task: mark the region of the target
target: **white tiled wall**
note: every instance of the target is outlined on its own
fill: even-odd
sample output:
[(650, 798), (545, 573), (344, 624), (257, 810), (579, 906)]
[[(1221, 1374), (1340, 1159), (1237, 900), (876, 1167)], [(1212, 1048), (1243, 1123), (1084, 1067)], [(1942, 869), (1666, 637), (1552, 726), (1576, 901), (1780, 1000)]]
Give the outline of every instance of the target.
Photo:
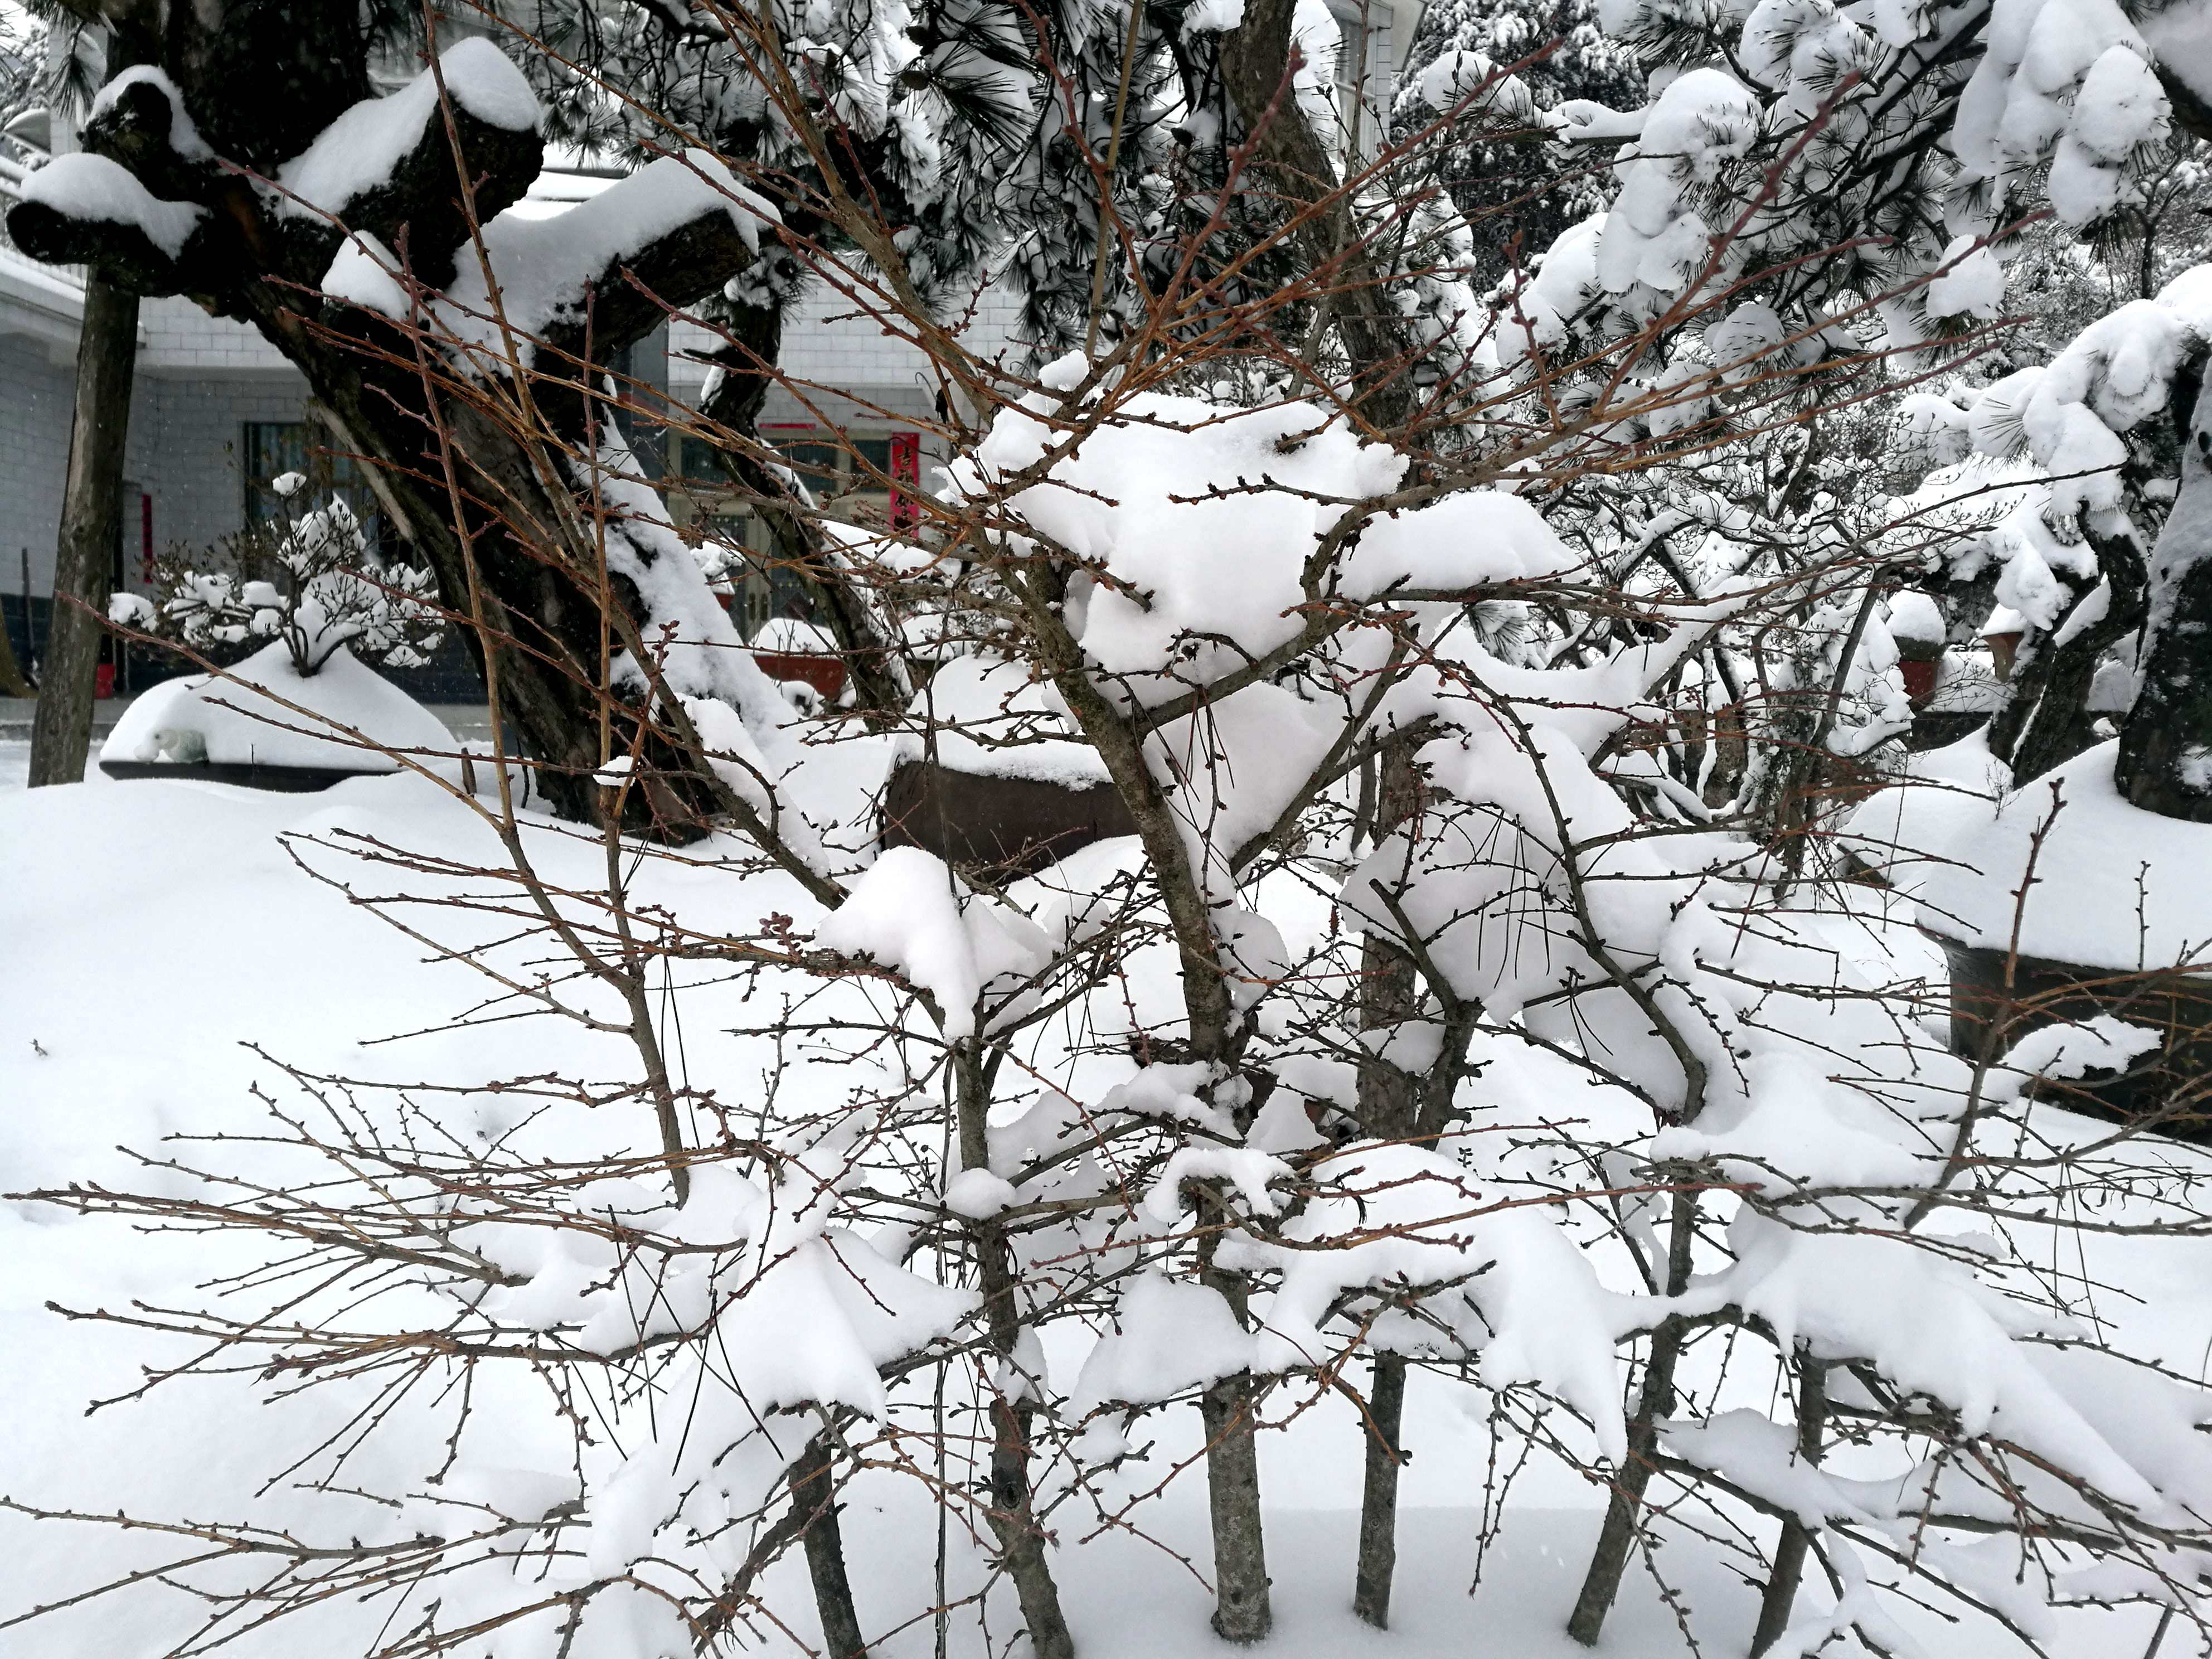
[(242, 426), (248, 421), (294, 422), (304, 419), (307, 394), (304, 380), (280, 361), (277, 373), (187, 378), (141, 378), (153, 388), (150, 431), (145, 433), (155, 457), (147, 484), (155, 498), (155, 536), (157, 550), (166, 550), (173, 542), (200, 546), (240, 528), (244, 520), (245, 481), (240, 471)]
[[(302, 419), (306, 392), (296, 375), (212, 380), (181, 380), (141, 375), (135, 389), (125, 465), (126, 479), (153, 498), (155, 550), (163, 551), (174, 541), (202, 545), (240, 527), (245, 493), (237, 460), (241, 424), (247, 420), (291, 421)], [(43, 348), (15, 338), (0, 339), (0, 589), (14, 594), (23, 584), (23, 552), (28, 550), (31, 592), (41, 599), (51, 592), (73, 402), (73, 374), (50, 362)], [(125, 554), (134, 559), (141, 549), (143, 521), (133, 516), (125, 526)], [(126, 514), (139, 511), (127, 500)]]
[[(787, 330), (780, 368), (830, 419), (875, 422), (877, 419), (828, 389), (843, 388), (866, 405), (921, 419), (933, 412), (939, 385), (920, 349), (889, 333), (882, 324), (856, 314), (852, 302), (817, 283), (802, 298), (799, 316)], [(970, 350), (987, 360), (1010, 350), (1017, 305), (1011, 296), (995, 289), (983, 295), (961, 336)], [(717, 342), (705, 330), (681, 324), (672, 332), (669, 379), (671, 391), (679, 398), (696, 401), (706, 369), (685, 354), (709, 351)], [(763, 420), (773, 423), (808, 421), (811, 416), (797, 392), (779, 388), (772, 393)]]
[(264, 374), (291, 372), (283, 356), (252, 329), (242, 324), (210, 316), (183, 297), (166, 297), (142, 303), (140, 371), (159, 374), (172, 373)]
[[(50, 594), (74, 403), (74, 371), (41, 343), (9, 336), (0, 339), (0, 589), (17, 594), (24, 580), (24, 554), (27, 550), (31, 592), (40, 599)], [(159, 394), (158, 386), (143, 380), (135, 390), (131, 427), (126, 444), (125, 478), (143, 483), (159, 465), (158, 422), (153, 413)]]

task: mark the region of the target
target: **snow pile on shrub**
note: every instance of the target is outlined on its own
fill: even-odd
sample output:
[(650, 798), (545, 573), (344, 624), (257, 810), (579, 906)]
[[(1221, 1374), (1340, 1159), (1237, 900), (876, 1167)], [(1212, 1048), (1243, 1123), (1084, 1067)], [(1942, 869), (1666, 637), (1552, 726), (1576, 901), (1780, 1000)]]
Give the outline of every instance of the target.
[(427, 708), (344, 651), (337, 652), (312, 677), (301, 674), (286, 644), (272, 642), (222, 675), (193, 675), (161, 683), (131, 702), (101, 747), (101, 761), (252, 764), (380, 774), (398, 769), (398, 754), (425, 758), (455, 752), (455, 739)]

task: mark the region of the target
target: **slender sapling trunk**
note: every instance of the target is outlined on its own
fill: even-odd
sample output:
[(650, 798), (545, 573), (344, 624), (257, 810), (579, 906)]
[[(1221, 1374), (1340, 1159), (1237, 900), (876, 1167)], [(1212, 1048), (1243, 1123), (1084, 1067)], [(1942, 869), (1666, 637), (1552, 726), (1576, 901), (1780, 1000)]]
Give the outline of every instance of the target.
[(89, 746), (99, 652), (121, 526), (121, 493), (135, 360), (139, 298), (106, 282), (95, 271), (88, 274), (78, 356), (73, 422), (56, 562), (54, 592), (34, 720), (28, 781), (33, 787), (82, 781)]

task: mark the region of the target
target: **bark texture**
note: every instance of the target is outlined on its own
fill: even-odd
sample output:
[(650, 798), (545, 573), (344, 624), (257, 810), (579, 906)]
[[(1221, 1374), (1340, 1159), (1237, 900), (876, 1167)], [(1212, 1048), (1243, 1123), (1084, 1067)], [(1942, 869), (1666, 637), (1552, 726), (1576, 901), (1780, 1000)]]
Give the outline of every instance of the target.
[(2100, 574), (2109, 590), (2103, 617), (2080, 627), (2064, 643), (2050, 647), (2038, 659), (2041, 689), (2032, 714), (2008, 759), (2021, 782), (2042, 775), (2095, 744), (2097, 714), (2088, 706), (2094, 682), (2105, 654), (2143, 624), (2146, 605), (2146, 563), (2131, 527), (2118, 523), (2091, 531), (2088, 538), (2098, 554)]
[(1383, 430), (1403, 422), (1416, 405), (1404, 325), (1388, 303), (1382, 283), (1339, 179), (1332, 150), (1302, 115), (1290, 81), (1295, 64), (1292, 28), (1297, 0), (1249, 0), (1241, 27), (1222, 36), (1220, 55), (1223, 82), (1265, 173), (1293, 216), (1291, 238), (1316, 286), (1335, 285), (1329, 301), (1335, 325), (1357, 378), (1352, 405), (1364, 419)]
[[(1017, 1275), (1005, 1229), (987, 1218), (972, 1223), (972, 1237), (991, 1348), (1000, 1359), (1003, 1384), (991, 1396), (990, 1503), (986, 1515), (1004, 1569), (1014, 1585), (1036, 1659), (1073, 1659), (1075, 1645), (1058, 1596), (1042, 1527), (1035, 1510), (1030, 1470), (1033, 1404), (1013, 1366), (1021, 1331)], [(961, 1049), (956, 1063), (958, 1120), (963, 1168), (988, 1168), (988, 1084), (982, 1056), (970, 1045)]]
[(1376, 1353), (1370, 1393), (1354, 1610), (1358, 1618), (1378, 1629), (1387, 1629), (1395, 1562), (1395, 1510), (1400, 1471), (1404, 1461), (1402, 1424), (1407, 1363), (1399, 1354)]
[[(1674, 1380), (1688, 1330), (1681, 1320), (1669, 1318), (1654, 1331), (1637, 1406), (1627, 1425), (1626, 1459), (1617, 1473), (1598, 1540), (1567, 1626), (1570, 1636), (1584, 1646), (1595, 1647), (1615, 1597), (1641, 1523), (1644, 1499), (1655, 1468), (1652, 1459), (1657, 1447), (1657, 1424), (1673, 1413), (1675, 1404)], [(1678, 1191), (1673, 1197), (1664, 1284), (1668, 1295), (1680, 1295), (1688, 1284), (1695, 1233), (1695, 1195)]]
[[(1407, 1363), (1400, 1355), (1377, 1352), (1369, 1407), (1354, 1603), (1356, 1615), (1377, 1628), (1387, 1628), (1395, 1565), (1395, 1514), (1400, 1470), (1406, 1458), (1401, 1431)], [(1414, 957), (1393, 942), (1370, 932), (1361, 940), (1360, 1025), (1363, 1031), (1386, 1031), (1420, 1015), (1419, 986)], [(1383, 1141), (1412, 1139), (1442, 1127), (1423, 1124), (1419, 1079), (1387, 1059), (1364, 1053), (1358, 1065), (1357, 1097), (1363, 1133)], [(1372, 835), (1378, 843), (1419, 811), (1422, 782), (1413, 763), (1413, 740), (1401, 737), (1382, 746)]]
[(808, 1514), (802, 1540), (823, 1636), (825, 1659), (865, 1659), (867, 1650), (859, 1623), (847, 1571), (835, 1492), (834, 1473), (827, 1431), (811, 1440), (792, 1473), (794, 1504)]
[[(701, 412), (739, 441), (713, 447), (717, 464), (758, 514), (774, 544), (773, 558), (799, 576), (846, 664), (862, 715), (877, 726), (902, 715), (911, 694), (898, 650), (865, 593), (851, 582), (819, 524), (805, 514), (781, 471), (770, 465), (760, 442), (757, 422), (780, 353), (784, 320), (782, 306), (732, 305), (723, 328), (729, 337), (711, 355), (722, 376)], [(793, 228), (803, 234), (813, 228), (801, 222)]]
[[(1291, 239), (1315, 282), (1329, 286), (1333, 319), (1357, 378), (1352, 404), (1359, 419), (1384, 431), (1405, 422), (1415, 406), (1403, 325), (1385, 301), (1382, 285), (1339, 180), (1331, 150), (1304, 118), (1292, 89), (1294, 0), (1250, 0), (1240, 27), (1221, 37), (1222, 82), (1262, 171), (1291, 216)], [(1248, 1441), (1235, 1442), (1235, 1416), (1208, 1395), (1210, 1461), (1229, 1460), (1212, 1482), (1218, 1595), (1216, 1628), (1232, 1639), (1255, 1639), (1267, 1629), (1265, 1617), (1240, 1634), (1250, 1615), (1231, 1595), (1266, 1595), (1257, 1499), (1256, 1459)], [(1354, 1602), (1364, 1618), (1379, 1626), (1386, 1618), (1395, 1556), (1395, 1473), (1401, 1455), (1395, 1428), (1381, 1453), (1370, 1443)], [(1370, 937), (1363, 946), (1362, 1023), (1365, 1027), (1407, 1018), (1416, 995), (1413, 964), (1403, 951)], [(1386, 1118), (1410, 1133), (1418, 1085), (1401, 1072), (1363, 1063), (1358, 1079), (1362, 1114), (1370, 1133)], [(1398, 744), (1383, 761), (1381, 813), (1409, 811), (1418, 791), (1408, 752)], [(1241, 1465), (1252, 1460), (1249, 1516), (1235, 1510), (1246, 1488)], [(1224, 1547), (1249, 1548), (1250, 1559), (1224, 1565)], [(1387, 1476), (1373, 1460), (1387, 1454)]]
[(1208, 1446), (1207, 1468), (1210, 1515), (1214, 1541), (1217, 1605), (1212, 1625), (1218, 1635), (1231, 1643), (1255, 1643), (1266, 1638), (1273, 1625), (1261, 1505), (1256, 1443), (1253, 1431), (1255, 1403), (1252, 1378), (1242, 1374), (1216, 1382), (1201, 1395), (1201, 1411)]
[(2180, 489), (2151, 557), (2149, 615), (2140, 691), (2122, 730), (2115, 776), (2121, 794), (2138, 808), (2172, 817), (2212, 824), (2212, 384), (2195, 398), (2180, 460)]
[(95, 271), (88, 275), (77, 359), (74, 411), (56, 563), (54, 593), (33, 725), (28, 781), (32, 787), (81, 781), (88, 754), (99, 653), (121, 526), (123, 473), (134, 372), (139, 297), (106, 281)]

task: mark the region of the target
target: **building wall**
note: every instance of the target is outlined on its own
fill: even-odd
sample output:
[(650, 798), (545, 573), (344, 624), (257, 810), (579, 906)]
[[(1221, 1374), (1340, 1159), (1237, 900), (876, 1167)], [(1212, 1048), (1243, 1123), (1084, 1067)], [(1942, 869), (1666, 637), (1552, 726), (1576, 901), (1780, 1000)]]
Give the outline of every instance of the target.
[[(8, 335), (0, 340), (0, 591), (16, 597), (22, 592), (27, 551), (31, 593), (40, 599), (51, 594), (74, 404), (74, 367), (43, 342)], [(155, 410), (159, 386), (142, 380), (134, 389), (131, 425), (126, 443), (125, 478), (143, 486), (161, 465), (161, 433)], [(135, 546), (126, 525), (125, 547)]]
[(150, 300), (141, 304), (141, 372), (164, 374), (200, 374), (283, 375), (294, 374), (284, 357), (255, 330), (243, 324), (209, 315), (189, 300), (174, 296)]
[[(305, 418), (307, 392), (303, 379), (287, 367), (273, 374), (186, 378), (142, 377), (141, 387), (151, 386), (151, 407), (145, 417), (155, 458), (147, 483), (154, 499), (155, 543), (158, 552), (177, 543), (200, 547), (242, 527), (246, 482), (241, 472), (242, 426), (248, 421), (297, 422)], [(141, 439), (141, 425), (134, 421), (133, 443)]]
[[(237, 465), (241, 424), (249, 420), (296, 421), (304, 417), (305, 383), (264, 341), (242, 325), (208, 318), (183, 301), (156, 301), (142, 308), (142, 339), (125, 458), (125, 481), (152, 497), (155, 551), (179, 542), (199, 545), (239, 528), (243, 520), (243, 484)], [(23, 334), (0, 334), (0, 592), (20, 595), (27, 550), (31, 592), (41, 599), (51, 593), (74, 404), (74, 350)], [(133, 569), (143, 532), (136, 495), (125, 495), (125, 569)]]
[[(883, 325), (854, 313), (852, 302), (816, 283), (810, 285), (786, 331), (780, 366), (784, 374), (799, 384), (797, 391), (778, 388), (771, 392), (762, 418), (766, 425), (811, 422), (811, 404), (834, 424), (883, 425), (902, 416), (920, 422), (933, 416), (939, 384), (920, 349), (887, 332)], [(990, 359), (1012, 352), (1017, 305), (1010, 295), (994, 289), (982, 295), (961, 337), (977, 356)], [(678, 325), (672, 331), (667, 380), (673, 395), (696, 404), (708, 371), (698, 358), (716, 346), (714, 336), (692, 325)]]
[(50, 593), (73, 401), (73, 373), (69, 367), (55, 363), (46, 343), (18, 337), (0, 337), (0, 383), (6, 390), (0, 400), (0, 587), (13, 597), (22, 591), (27, 550), (32, 594), (42, 598)]

